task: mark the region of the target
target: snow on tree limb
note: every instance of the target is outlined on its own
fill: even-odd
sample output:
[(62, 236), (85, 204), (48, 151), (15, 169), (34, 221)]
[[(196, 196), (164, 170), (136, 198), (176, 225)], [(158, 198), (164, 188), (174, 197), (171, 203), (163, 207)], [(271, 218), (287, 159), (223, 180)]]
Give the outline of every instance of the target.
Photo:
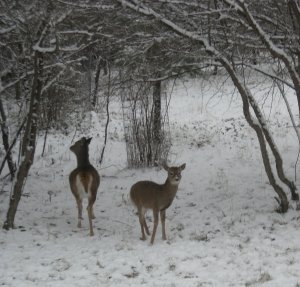
[(268, 77), (284, 84), (290, 88), (293, 89), (295, 89), (294, 85), (290, 82), (287, 81), (273, 73), (266, 72), (265, 70), (259, 68), (255, 65), (244, 63), (243, 64), (243, 65), (249, 67), (249, 68), (254, 70)]
[[(278, 201), (280, 205), (280, 212), (286, 212), (288, 208), (288, 201), (284, 190), (278, 185), (273, 173), (267, 149), (266, 140), (271, 149), (276, 161), (276, 168), (278, 175), (283, 182), (289, 186), (293, 196), (293, 199), (299, 199), (298, 195), (295, 191), (295, 185), (286, 178), (283, 169), (282, 160), (274, 141), (267, 127), (267, 123), (254, 98), (251, 92), (236, 72), (234, 68), (225, 55), (222, 55), (219, 51), (209, 44), (209, 41), (198, 34), (187, 30), (178, 26), (178, 25), (164, 17), (150, 8), (146, 7), (137, 0), (133, 0), (134, 4), (130, 3), (125, 0), (116, 0), (121, 3), (121, 4), (145, 15), (153, 16), (162, 23), (166, 25), (177, 33), (183, 36), (196, 41), (203, 45), (207, 53), (212, 56), (215, 57), (216, 61), (219, 61), (229, 74), (234, 84), (240, 93), (243, 103), (243, 112), (248, 123), (255, 131), (259, 141), (264, 164), (266, 173), (267, 173), (270, 183), (279, 197)], [(236, 10), (241, 11), (241, 7), (235, 3), (237, 2), (227, 1), (231, 2)], [(250, 105), (254, 111), (256, 118), (253, 117), (248, 106)], [(244, 4), (244, 1), (238, 1), (239, 4)], [(253, 23), (249, 23), (251, 27)]]
[[(32, 71), (27, 71), (23, 74), (18, 77), (18, 79), (9, 83), (4, 86), (2, 84), (0, 80), (0, 94), (6, 90), (12, 87), (17, 84), (21, 81), (25, 79), (26, 77), (31, 76), (34, 74), (34, 70), (30, 70)], [(48, 65), (43, 66), (43, 69), (44, 71), (49, 69), (58, 68), (58, 67), (63, 69), (67, 66), (73, 63), (79, 62), (86, 59), (84, 56), (79, 58), (78, 59), (66, 61), (63, 63), (56, 63)]]
[(174, 31), (186, 37), (197, 41), (201, 43), (205, 48), (206, 52), (207, 52), (215, 56), (219, 55), (215, 48), (210, 45), (207, 39), (202, 37), (195, 33), (180, 27), (173, 22), (167, 19), (149, 7), (146, 7), (142, 4), (137, 6), (137, 5), (132, 4), (125, 0), (116, 0), (124, 6), (126, 7), (126, 6), (136, 11), (148, 16), (153, 16), (158, 20), (166, 25)]
[(231, 6), (234, 6), (238, 13), (243, 16), (258, 35), (262, 41), (268, 49), (274, 58), (278, 58), (284, 63), (287, 68), (293, 82), (294, 86), (297, 96), (299, 108), (300, 108), (300, 78), (293, 64), (293, 61), (283, 49), (277, 47), (270, 38), (270, 36), (266, 34), (262, 28), (259, 24), (254, 18), (244, 1), (240, 0), (230, 1), (232, 0), (225, 0), (226, 3)]

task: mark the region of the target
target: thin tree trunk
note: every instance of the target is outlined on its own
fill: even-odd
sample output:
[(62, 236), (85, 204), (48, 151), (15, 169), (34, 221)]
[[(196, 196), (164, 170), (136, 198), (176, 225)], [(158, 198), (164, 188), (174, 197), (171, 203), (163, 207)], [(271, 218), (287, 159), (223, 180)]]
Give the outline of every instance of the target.
[(23, 187), (27, 177), (29, 170), (33, 162), (35, 151), (35, 147), (37, 131), (37, 127), (39, 111), (40, 102), (42, 87), (42, 73), (43, 61), (42, 56), (39, 52), (35, 52), (34, 59), (34, 75), (30, 100), (30, 107), (26, 124), (25, 132), (23, 136), (23, 142), (21, 152), (22, 157), (20, 165), (17, 172), (16, 180), (14, 184), (12, 194), (10, 198), (9, 207), (7, 213), (6, 220), (4, 223), (3, 228), (8, 230), (14, 227), (15, 216), (17, 211), (18, 205), (21, 198), (22, 192)]
[(104, 156), (104, 152), (106, 147), (108, 135), (108, 127), (110, 119), (109, 107), (111, 92), (111, 78), (110, 67), (108, 67), (108, 83), (106, 99), (106, 110), (107, 118), (105, 128), (104, 144), (101, 152), (100, 161), (100, 166), (102, 164)]
[(26, 117), (25, 117), (18, 130), (15, 136), (15, 137), (12, 142), (8, 149), (4, 158), (0, 166), (0, 174), (1, 174), (4, 167), (6, 161), (9, 155), (10, 153), (11, 155), (11, 151), (15, 144), (26, 122)]
[(96, 69), (96, 71), (94, 81), (94, 89), (92, 95), (92, 100), (91, 105), (92, 103), (92, 108), (95, 108), (97, 103), (97, 99), (98, 93), (99, 82), (100, 74), (102, 66), (102, 59), (100, 56), (97, 62)]
[[(294, 85), (298, 103), (298, 111), (300, 117), (300, 81), (299, 74), (297, 70), (297, 67), (294, 69), (293, 65), (284, 51), (280, 49), (274, 48), (275, 47), (271, 41), (266, 35), (260, 26), (253, 17), (247, 7), (243, 1), (237, 0), (241, 8), (240, 13), (245, 17), (249, 24), (254, 30), (260, 38), (270, 52), (274, 58), (277, 58), (284, 62), (284, 63), (287, 68)], [(281, 156), (277, 148), (269, 131), (266, 127), (265, 123), (261, 121), (263, 116), (254, 98), (250, 95), (249, 99), (252, 107), (257, 117), (260, 122), (263, 132), (266, 138), (275, 158), (277, 172), (280, 180), (288, 186), (290, 190), (292, 195), (292, 199), (298, 201), (300, 196), (296, 193), (296, 188), (295, 184), (286, 178), (283, 168), (283, 164)], [(298, 4), (294, 1), (289, 1), (289, 5), (296, 15), (296, 16), (300, 16)]]
[(49, 128), (49, 123), (47, 123), (46, 132), (45, 130), (44, 140), (42, 152), (41, 156), (44, 157), (46, 145), (47, 139)]
[(283, 167), (283, 161), (281, 156), (276, 145), (270, 132), (265, 123), (262, 119), (263, 119), (263, 116), (261, 111), (255, 100), (252, 96), (249, 96), (249, 100), (258, 120), (259, 120), (261, 127), (262, 130), (275, 159), (277, 174), (281, 181), (288, 186), (291, 192), (292, 198), (293, 200), (298, 201), (299, 201), (299, 196), (297, 192), (296, 191), (296, 187), (293, 181), (289, 180), (286, 176)]
[(242, 98), (243, 104), (243, 109), (244, 115), (248, 123), (255, 131), (257, 135), (259, 142), (263, 161), (266, 173), (268, 177), (270, 183), (274, 190), (277, 194), (279, 198), (278, 202), (280, 206), (278, 211), (284, 213), (288, 210), (289, 203), (286, 195), (284, 191), (277, 183), (273, 173), (265, 141), (263, 129), (262, 130), (261, 125), (256, 123), (253, 119), (250, 112), (250, 108), (249, 99), (252, 98), (249, 91), (243, 85), (236, 74), (236, 73), (227, 60), (221, 58), (219, 60), (226, 69), (230, 75), (232, 80), (239, 91)]
[[(161, 96), (162, 82), (158, 80), (154, 83), (153, 90), (153, 103), (154, 107), (153, 114), (153, 128), (154, 156), (153, 161), (154, 159), (154, 163), (158, 164), (160, 153), (161, 146), (162, 142), (161, 119)], [(158, 79), (160, 75), (159, 73), (158, 77)]]
[[(3, 105), (1, 97), (0, 98), (0, 105), (1, 123), (2, 139), (5, 151), (6, 151), (6, 154), (4, 162), (5, 164), (5, 159), (7, 162), (11, 177), (11, 181), (14, 178), (16, 169), (16, 165), (13, 160), (9, 143), (9, 129), (7, 125), (7, 119)], [(1, 175), (2, 169), (2, 168), (1, 168), (0, 173)]]

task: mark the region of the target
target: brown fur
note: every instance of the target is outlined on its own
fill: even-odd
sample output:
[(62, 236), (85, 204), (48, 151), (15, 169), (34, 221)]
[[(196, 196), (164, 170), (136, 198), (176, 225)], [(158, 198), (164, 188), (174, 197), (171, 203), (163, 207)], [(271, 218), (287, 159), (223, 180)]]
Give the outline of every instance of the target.
[(158, 184), (154, 182), (150, 181), (140, 181), (136, 183), (131, 187), (130, 194), (131, 199), (134, 204), (137, 208), (141, 230), (142, 235), (141, 240), (145, 240), (146, 238), (145, 231), (148, 236), (150, 233), (145, 220), (145, 213), (147, 209), (152, 209), (153, 213), (154, 223), (153, 230), (150, 243), (153, 244), (154, 242), (158, 222), (159, 212), (161, 217), (162, 229), (162, 236), (163, 240), (166, 240), (165, 225), (166, 210), (172, 203), (175, 196), (177, 192), (179, 183), (181, 178), (181, 171), (185, 168), (185, 164), (178, 167), (169, 167), (166, 165), (163, 166), (166, 171), (168, 171), (168, 176), (164, 184)]
[(81, 228), (82, 212), (82, 201), (84, 197), (88, 197), (88, 204), (87, 208), (90, 228), (90, 236), (94, 236), (92, 221), (93, 217), (94, 219), (93, 205), (96, 199), (97, 193), (98, 188), (100, 184), (100, 177), (96, 169), (89, 163), (88, 154), (88, 146), (91, 140), (91, 139), (82, 138), (69, 148), (73, 152), (74, 152), (77, 158), (77, 168), (72, 171), (69, 176), (70, 187), (73, 194), (76, 200), (78, 209), (78, 227)]

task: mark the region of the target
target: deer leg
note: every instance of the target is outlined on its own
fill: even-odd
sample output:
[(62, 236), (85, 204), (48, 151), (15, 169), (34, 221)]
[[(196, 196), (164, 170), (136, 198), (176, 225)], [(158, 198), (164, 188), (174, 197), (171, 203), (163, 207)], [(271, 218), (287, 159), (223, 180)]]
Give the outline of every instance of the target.
[(93, 236), (94, 235), (93, 228), (92, 220), (93, 218), (93, 205), (90, 203), (89, 202), (87, 209), (89, 221), (90, 232), (90, 236)]
[(153, 244), (154, 242), (155, 237), (158, 224), (159, 214), (157, 210), (153, 209), (153, 213), (154, 223), (153, 230), (150, 243)]
[[(144, 214), (145, 216), (145, 211), (142, 210), (142, 208), (138, 208), (138, 212), (140, 225), (141, 229), (142, 237), (139, 239), (144, 240), (146, 240), (146, 238), (144, 230), (145, 225), (145, 221)], [(147, 230), (146, 231), (147, 233)], [(149, 233), (149, 230), (148, 231)]]
[(167, 211), (163, 210), (161, 212), (160, 210), (160, 215), (162, 227), (162, 239), (165, 240), (166, 240), (166, 235), (165, 226), (166, 212)]
[(78, 199), (76, 199), (78, 211), (78, 222), (77, 227), (80, 228), (81, 228), (82, 212), (82, 201), (79, 197)]
[(96, 218), (94, 214), (93, 206), (91, 207), (92, 213), (92, 219), (95, 219)]
[(142, 209), (143, 217), (143, 223), (144, 229), (147, 235), (151, 235), (150, 234), (145, 218), (145, 215), (147, 210), (146, 209)]
[(147, 235), (150, 235), (150, 231), (149, 230), (144, 216), (144, 223), (143, 221), (145, 231)]

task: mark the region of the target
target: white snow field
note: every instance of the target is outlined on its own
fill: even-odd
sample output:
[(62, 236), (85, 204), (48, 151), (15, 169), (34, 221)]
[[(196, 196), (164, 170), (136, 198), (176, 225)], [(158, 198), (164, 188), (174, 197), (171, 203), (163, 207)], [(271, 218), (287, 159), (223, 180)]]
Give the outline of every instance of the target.
[[(296, 204), (291, 201), (289, 211), (285, 214), (276, 213), (277, 204), (275, 194), (266, 177), (256, 135), (244, 120), (240, 98), (230, 80), (221, 75), (210, 79), (200, 78), (176, 82), (170, 103), (169, 116), (172, 145), (169, 157), (169, 165), (186, 164), (176, 198), (167, 211), (166, 229), (168, 241), (161, 240), (161, 226), (159, 225), (153, 247), (146, 241), (139, 241), (140, 229), (137, 216), (128, 196), (131, 185), (139, 180), (151, 180), (161, 183), (166, 179), (166, 173), (162, 168), (127, 169), (121, 106), (117, 100), (110, 105), (112, 117), (109, 127), (109, 136), (104, 162), (100, 169), (98, 162), (102, 146), (105, 119), (94, 113), (87, 115), (87, 121), (76, 135), (75, 140), (83, 136), (93, 136), (90, 148), (90, 161), (100, 171), (101, 182), (95, 206), (94, 237), (90, 237), (86, 210), (84, 209), (83, 227), (78, 230), (76, 204), (69, 187), (68, 175), (76, 166), (75, 156), (69, 150), (74, 134), (64, 135), (52, 132), (48, 139), (45, 156), (41, 157), (43, 134), (39, 137), (35, 161), (30, 171), (16, 217), (16, 229), (8, 231), (0, 229), (0, 286), (27, 287), (77, 287), (96, 286), (129, 287), (140, 286), (194, 287), (207, 286), (221, 287), (230, 286), (264, 286), (293, 287), (300, 286), (300, 211), (296, 211)], [(286, 174), (294, 180), (296, 158), (298, 154), (298, 141), (283, 100), (268, 87), (266, 79), (254, 77), (249, 81), (256, 98), (262, 107), (284, 161)], [(0, 210), (1, 226), (5, 218), (12, 183), (6, 181), (0, 185), (5, 192), (0, 195)], [(287, 96), (295, 117), (298, 118), (296, 96), (290, 90)], [(147, 219), (152, 230), (152, 214), (148, 212)], [(299, 186), (299, 166), (295, 185)], [(290, 199), (289, 190), (283, 186)]]

